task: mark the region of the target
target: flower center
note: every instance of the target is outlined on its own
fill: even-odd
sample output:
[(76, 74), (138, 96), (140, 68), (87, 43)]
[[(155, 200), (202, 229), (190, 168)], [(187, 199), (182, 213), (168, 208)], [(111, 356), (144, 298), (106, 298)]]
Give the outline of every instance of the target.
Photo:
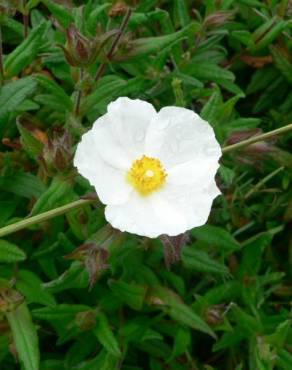
[(158, 189), (164, 185), (167, 175), (167, 174), (161, 163), (159, 159), (155, 158), (148, 157), (144, 155), (141, 158), (134, 161), (131, 168), (127, 174), (127, 179), (133, 186), (141, 195), (147, 195)]

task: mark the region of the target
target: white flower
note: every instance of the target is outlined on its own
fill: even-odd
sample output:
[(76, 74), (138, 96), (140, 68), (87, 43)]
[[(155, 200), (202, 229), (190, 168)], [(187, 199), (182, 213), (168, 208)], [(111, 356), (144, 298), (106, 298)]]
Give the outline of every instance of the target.
[(164, 107), (157, 113), (153, 106), (147, 102), (122, 97), (109, 104), (107, 113), (96, 120), (91, 130), (84, 134), (77, 148), (74, 163), (80, 173), (94, 186), (101, 201), (106, 204), (105, 213), (106, 218), (116, 229), (154, 238), (162, 234), (174, 236), (206, 223), (215, 197), (220, 193), (215, 182), (215, 175), (219, 166), (218, 161), (221, 155), (221, 150), (210, 125), (191, 110), (174, 106)]

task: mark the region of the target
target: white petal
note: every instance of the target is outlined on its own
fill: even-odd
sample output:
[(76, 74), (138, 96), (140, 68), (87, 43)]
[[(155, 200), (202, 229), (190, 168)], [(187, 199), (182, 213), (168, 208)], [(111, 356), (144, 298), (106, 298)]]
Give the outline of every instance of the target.
[(147, 132), (145, 142), (146, 151), (145, 154), (150, 156), (159, 158), (167, 170), (176, 165), (182, 164), (190, 161), (208, 158), (212, 158), (217, 162), (221, 155), (221, 149), (215, 137), (212, 127), (195, 113), (188, 109), (177, 107), (164, 107), (152, 121)]
[(173, 185), (167, 185), (160, 191), (150, 196), (142, 197), (134, 191), (125, 204), (117, 205), (108, 205), (105, 210), (106, 219), (116, 228), (120, 230), (152, 238), (158, 237), (159, 235), (166, 234), (170, 236), (175, 236), (195, 227), (205, 224), (209, 216), (213, 201), (220, 193), (216, 185), (214, 179), (211, 184), (207, 185), (199, 190), (188, 185), (177, 186)]
[(133, 160), (140, 158), (145, 153), (145, 146), (144, 144), (146, 132), (151, 122), (155, 117), (157, 113), (153, 106), (149, 103), (138, 99), (134, 100), (124, 97), (119, 98), (108, 106), (108, 114), (111, 121), (111, 128), (112, 132), (115, 137), (130, 155)]
[(77, 168), (79, 173), (83, 176), (88, 179), (90, 183), (94, 186), (101, 201), (106, 204), (119, 204), (125, 202), (133, 189), (126, 180), (126, 172), (131, 165), (131, 161), (118, 143), (114, 139), (110, 131), (107, 114), (96, 121), (92, 129), (82, 136), (82, 141), (78, 144), (74, 160), (74, 164)]
[(198, 157), (196, 159), (191, 161), (176, 165), (167, 170), (167, 183), (177, 185), (191, 184), (199, 188), (203, 188), (204, 184), (214, 178), (218, 169), (219, 165), (218, 161), (212, 157), (211, 158), (205, 157), (206, 158)]
[(86, 134), (82, 136), (82, 142), (78, 146), (83, 143), (84, 146), (88, 146), (87, 153), (88, 151), (88, 159), (94, 166), (94, 158), (98, 156), (105, 162), (115, 168), (127, 170), (131, 167), (132, 159), (112, 132), (112, 123), (109, 114), (105, 114), (96, 120), (91, 130), (89, 130)]
[(187, 229), (187, 220), (183, 213), (177, 211), (175, 203), (168, 202), (165, 198), (160, 196), (160, 193), (156, 193), (150, 196), (142, 197), (137, 193), (133, 192), (126, 203), (121, 205), (108, 205), (105, 210), (106, 219), (112, 224), (112, 226), (122, 231), (126, 231), (132, 233), (153, 238), (157, 237), (162, 234), (177, 235), (181, 233)]
[(200, 226), (206, 223), (210, 214), (213, 201), (220, 193), (219, 189), (217, 187), (214, 178), (206, 184), (203, 184), (199, 187), (195, 185), (177, 185), (167, 184), (161, 193), (161, 195), (165, 200), (171, 204), (175, 204), (178, 212), (183, 213), (187, 221), (187, 225), (184, 231)]

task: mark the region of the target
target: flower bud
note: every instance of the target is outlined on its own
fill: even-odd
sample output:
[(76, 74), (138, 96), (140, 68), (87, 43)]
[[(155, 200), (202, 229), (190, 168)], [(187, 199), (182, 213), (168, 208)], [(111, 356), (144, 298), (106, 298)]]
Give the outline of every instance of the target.
[(46, 169), (49, 174), (55, 172), (55, 171), (59, 172), (63, 172), (70, 168), (72, 163), (72, 155), (73, 157), (71, 138), (70, 134), (66, 131), (61, 134), (55, 131), (52, 137), (48, 139), (44, 146), (42, 156), (41, 156)]
[(222, 323), (224, 319), (223, 314), (224, 309), (224, 305), (220, 304), (222, 305), (216, 305), (209, 307), (206, 313), (206, 320), (208, 324), (214, 326)]
[[(227, 140), (226, 144), (231, 145), (240, 142), (256, 135), (262, 134), (262, 130), (258, 128), (254, 129), (253, 129), (238, 131), (236, 131), (231, 134)], [(249, 145), (241, 149), (246, 153), (252, 155), (269, 153), (273, 150), (273, 146), (269, 142), (265, 141), (260, 141)]]
[(81, 34), (75, 26), (76, 25), (71, 24), (67, 30), (67, 42), (66, 47), (60, 45), (64, 52), (66, 60), (71, 66), (78, 67), (87, 67), (95, 63), (100, 52), (107, 42), (112, 36), (116, 34), (117, 30), (112, 30), (94, 38), (88, 38)]
[(64, 258), (69, 259), (78, 260), (82, 261), (89, 275), (89, 282), (90, 290), (94, 285), (102, 272), (108, 268), (108, 263), (107, 263), (109, 255), (108, 251), (101, 245), (97, 245), (97, 244), (93, 242), (89, 242), (82, 245), (77, 248), (71, 253)]
[(93, 329), (96, 325), (96, 312), (94, 311), (85, 311), (83, 312), (79, 312), (76, 316), (75, 321), (77, 326), (83, 331), (88, 331)]
[(15, 290), (14, 290), (9, 287), (4, 287), (4, 286), (0, 288), (0, 312), (9, 312), (15, 310), (23, 301), (23, 297), (20, 293)]
[(233, 13), (229, 11), (218, 11), (218, 12), (211, 14), (206, 17), (204, 21), (204, 26), (207, 28), (214, 28), (219, 27), (224, 24), (230, 21), (233, 17)]
[(63, 49), (66, 58), (69, 64), (76, 67), (82, 67), (89, 64), (91, 55), (91, 49), (90, 40), (81, 34), (73, 24), (69, 26), (66, 32), (67, 36), (67, 47)]
[(165, 263), (168, 269), (170, 269), (171, 265), (176, 263), (180, 261), (181, 259), (182, 248), (186, 245), (189, 239), (188, 235), (189, 234), (185, 233), (175, 236), (162, 235), (161, 234), (160, 239), (163, 245)]
[(15, 11), (17, 10), (21, 10), (21, 4), (20, 0), (0, 0), (0, 25), (5, 19), (5, 15), (14, 15)]
[(113, 18), (116, 17), (125, 15), (127, 13), (128, 7), (126, 3), (122, 0), (119, 0), (115, 2), (110, 9), (108, 15)]

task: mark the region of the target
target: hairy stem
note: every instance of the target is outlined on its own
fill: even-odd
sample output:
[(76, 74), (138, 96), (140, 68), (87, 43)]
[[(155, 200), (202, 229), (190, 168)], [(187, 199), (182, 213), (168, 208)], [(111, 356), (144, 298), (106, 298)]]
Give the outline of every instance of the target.
[(24, 32), (24, 38), (27, 38), (28, 36), (28, 31), (29, 25), (28, 27), (29, 21), (29, 16), (26, 14), (23, 15)]
[(23, 0), (23, 17), (24, 33), (24, 39), (27, 38), (28, 34), (29, 26), (29, 14), (26, 13), (26, 0)]
[[(96, 199), (81, 199), (76, 201), (75, 201), (68, 204), (34, 216), (27, 218), (15, 223), (4, 227), (0, 229), (0, 237), (2, 237), (23, 229), (31, 226), (48, 220), (57, 216), (62, 215), (74, 209), (76, 209), (86, 205), (91, 204), (97, 201)], [(289, 131), (292, 131), (292, 123), (285, 126), (269, 132), (259, 135), (257, 135), (241, 142), (231, 145), (222, 148), (223, 154), (237, 150), (259, 141), (265, 140), (278, 134), (282, 134)]]
[(81, 199), (76, 201), (75, 201), (68, 204), (51, 210), (31, 217), (26, 218), (13, 224), (4, 227), (0, 229), (0, 237), (10, 234), (23, 229), (31, 226), (35, 224), (43, 222), (60, 215), (62, 215), (74, 209), (79, 208), (86, 205), (95, 202), (91, 199)]
[(263, 134), (252, 136), (251, 138), (242, 141), (222, 148), (222, 153), (224, 154), (232, 151), (237, 150), (257, 142), (262, 141), (269, 138), (279, 134), (283, 134), (284, 133), (292, 130), (292, 123), (287, 125), (269, 132)]
[[(121, 24), (119, 31), (116, 36), (114, 40), (110, 49), (107, 54), (107, 59), (110, 60), (113, 55), (120, 40), (127, 27), (128, 24), (132, 13), (132, 9), (128, 8), (127, 12)], [(96, 74), (95, 79), (95, 81), (98, 81), (102, 76), (103, 75), (106, 68), (107, 63), (102, 63), (99, 67)]]
[(82, 84), (82, 83), (84, 72), (83, 68), (80, 68), (79, 85), (77, 93), (76, 102), (75, 111), (75, 115), (78, 116), (80, 112), (80, 106), (82, 94), (82, 90), (80, 85)]
[(0, 24), (0, 87), (3, 83), (4, 79), (4, 73), (3, 60), (3, 56), (2, 39), (2, 29)]

